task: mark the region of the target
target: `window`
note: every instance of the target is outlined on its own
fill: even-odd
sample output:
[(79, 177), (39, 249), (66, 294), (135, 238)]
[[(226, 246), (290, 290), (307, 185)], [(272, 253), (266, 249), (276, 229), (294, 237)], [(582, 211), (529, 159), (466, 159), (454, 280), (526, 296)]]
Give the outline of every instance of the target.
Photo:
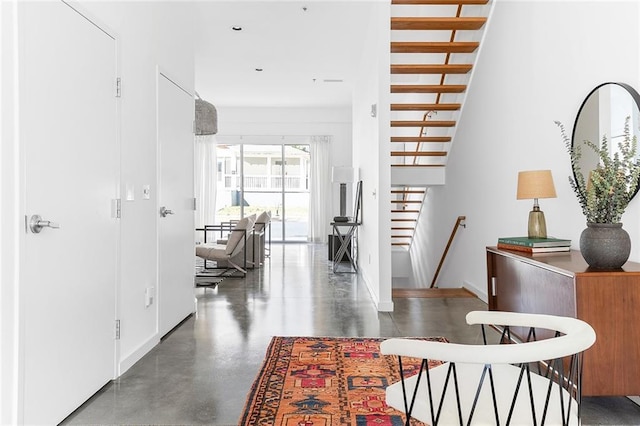
[(217, 145), (218, 165), (218, 179), (216, 223), (239, 219), (244, 216), (254, 213), (258, 214), (265, 210), (272, 211), (271, 237), (273, 241), (307, 241), (309, 224), (309, 174), (310, 152), (309, 145), (276, 144), (242, 144)]

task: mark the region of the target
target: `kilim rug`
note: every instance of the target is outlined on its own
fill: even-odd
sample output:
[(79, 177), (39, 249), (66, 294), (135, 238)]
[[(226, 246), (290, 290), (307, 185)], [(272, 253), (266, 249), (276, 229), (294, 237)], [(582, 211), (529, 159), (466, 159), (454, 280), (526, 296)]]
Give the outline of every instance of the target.
[[(397, 357), (380, 355), (379, 346), (385, 338), (278, 337), (273, 337), (268, 349), (265, 361), (248, 395), (244, 411), (239, 420), (239, 425), (314, 426), (403, 426), (405, 415), (385, 404), (385, 388), (400, 379)], [(418, 374), (421, 360), (402, 359), (405, 375)], [(426, 339), (447, 342), (445, 338), (435, 337)], [(423, 425), (417, 421), (411, 425)], [(434, 361), (431, 367), (440, 363)]]

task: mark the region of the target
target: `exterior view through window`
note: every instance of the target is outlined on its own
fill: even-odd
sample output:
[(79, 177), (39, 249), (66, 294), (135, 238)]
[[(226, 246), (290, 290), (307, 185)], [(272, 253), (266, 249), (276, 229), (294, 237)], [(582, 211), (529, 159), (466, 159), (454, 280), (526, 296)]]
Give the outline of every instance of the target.
[(310, 150), (308, 145), (281, 144), (277, 145), (227, 144), (218, 144), (217, 149), (217, 178), (216, 223), (226, 222), (239, 219), (244, 216), (256, 213), (257, 215), (266, 210), (271, 212), (271, 241), (299, 242), (308, 240), (309, 216), (309, 178)]

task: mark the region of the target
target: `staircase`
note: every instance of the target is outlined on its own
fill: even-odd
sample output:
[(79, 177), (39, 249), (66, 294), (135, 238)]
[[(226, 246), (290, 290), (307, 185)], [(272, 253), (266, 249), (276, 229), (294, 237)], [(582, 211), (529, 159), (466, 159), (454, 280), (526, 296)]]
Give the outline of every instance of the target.
[(391, 21), (391, 91), (391, 140), (391, 228), (392, 246), (410, 246), (419, 214), (430, 186), (444, 184), (447, 157), (456, 128), (458, 119), (487, 18), (489, 0), (392, 0)]

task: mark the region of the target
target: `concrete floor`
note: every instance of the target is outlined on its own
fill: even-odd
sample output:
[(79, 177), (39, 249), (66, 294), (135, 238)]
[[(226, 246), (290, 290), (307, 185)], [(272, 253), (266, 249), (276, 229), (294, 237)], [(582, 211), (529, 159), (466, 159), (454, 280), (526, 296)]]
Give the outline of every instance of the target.
[[(400, 336), (445, 336), (452, 342), (479, 343), (479, 330), (467, 326), (463, 318), (469, 310), (486, 310), (486, 304), (478, 299), (396, 299), (394, 313), (378, 313), (364, 284), (353, 274), (333, 275), (325, 245), (288, 245), (274, 244), (272, 248), (272, 255), (263, 268), (250, 272), (245, 279), (226, 279), (215, 289), (196, 289), (197, 314), (189, 318), (122, 376), (106, 386), (69, 417), (62, 424), (181, 424), (236, 425), (248, 391), (257, 374), (272, 336), (352, 336), (375, 337)], [(609, 398), (586, 398), (583, 404), (583, 425), (640, 425), (640, 407), (624, 397)]]

